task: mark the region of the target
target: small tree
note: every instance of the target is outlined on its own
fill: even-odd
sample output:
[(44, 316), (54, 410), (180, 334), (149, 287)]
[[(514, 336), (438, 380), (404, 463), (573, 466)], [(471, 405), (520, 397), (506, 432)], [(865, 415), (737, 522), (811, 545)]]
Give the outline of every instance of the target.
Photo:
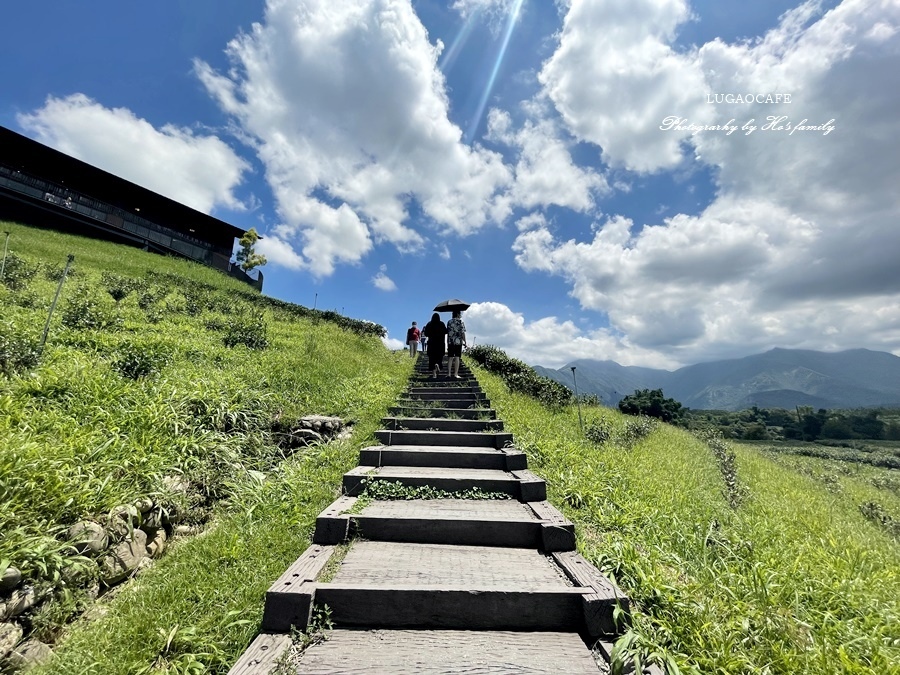
[(255, 228), (251, 228), (243, 235), (239, 241), (241, 248), (236, 255), (236, 260), (240, 265), (241, 269), (247, 272), (259, 266), (267, 264), (267, 258), (263, 255), (256, 253), (254, 249), (256, 243), (260, 238)]
[(631, 415), (643, 415), (656, 418), (666, 422), (672, 422), (678, 420), (682, 415), (682, 404), (674, 399), (664, 397), (662, 389), (646, 390), (636, 390), (633, 394), (625, 396), (618, 404), (620, 412)]

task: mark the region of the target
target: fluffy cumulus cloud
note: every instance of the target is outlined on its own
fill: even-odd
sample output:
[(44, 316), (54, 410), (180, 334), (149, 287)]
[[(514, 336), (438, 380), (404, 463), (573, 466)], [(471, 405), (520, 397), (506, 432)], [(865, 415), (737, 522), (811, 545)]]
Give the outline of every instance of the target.
[(494, 108), (488, 115), (488, 139), (515, 149), (518, 157), (515, 169), (515, 181), (508, 196), (514, 206), (529, 209), (554, 205), (569, 208), (576, 211), (590, 211), (594, 205), (594, 193), (608, 193), (609, 188), (604, 178), (592, 169), (576, 166), (557, 124), (549, 119), (526, 120), (520, 128), (514, 130), (510, 114)]
[(467, 331), (468, 344), (489, 344), (499, 347), (512, 356), (528, 363), (557, 368), (574, 359), (613, 359), (624, 365), (639, 365), (664, 368), (672, 366), (675, 362), (649, 349), (642, 349), (608, 330), (582, 331), (571, 321), (562, 321), (555, 317), (546, 317), (528, 322), (522, 315), (500, 302), (473, 303), (463, 316)]
[[(782, 16), (778, 25), (758, 41), (729, 44), (718, 39), (685, 53), (671, 48), (677, 26), (688, 18), (688, 5), (681, 0), (571, 2), (557, 51), (545, 64), (540, 80), (571, 133), (600, 147), (605, 161), (638, 173), (659, 171), (692, 162), (714, 166), (718, 182), (715, 200), (699, 214), (681, 214), (657, 223), (635, 223), (621, 215), (598, 220), (591, 241), (568, 240), (544, 222), (527, 220), (513, 245), (518, 264), (527, 271), (564, 276), (583, 307), (607, 314), (611, 325), (628, 336), (633, 345), (669, 354), (683, 364), (778, 346), (825, 349), (858, 346), (897, 351), (900, 344), (900, 276), (896, 271), (896, 251), (900, 250), (900, 198), (895, 186), (900, 185), (900, 89), (896, 65), (900, 56), (900, 3), (889, 1), (846, 0), (823, 15), (817, 2), (807, 2)], [(791, 103), (708, 104), (706, 94), (725, 93), (791, 93)], [(694, 125), (756, 124), (756, 131), (665, 131), (658, 129), (666, 115), (676, 115)], [(785, 118), (776, 124), (811, 127), (794, 131), (761, 128), (769, 116)]]
[(196, 134), (188, 129), (167, 125), (157, 129), (147, 121), (122, 108), (107, 108), (83, 94), (74, 94), (63, 98), (49, 97), (43, 106), (31, 113), (18, 115), (17, 123), (42, 143), (207, 214), (220, 207), (242, 211), (247, 207), (234, 194), (250, 166), (217, 136)]
[(690, 59), (676, 52), (670, 45), (678, 26), (691, 16), (687, 0), (597, 0), (593, 2), (572, 2), (565, 19), (558, 48), (540, 71), (539, 80), (569, 128), (577, 138), (600, 146), (604, 162), (640, 172), (676, 167), (682, 160), (682, 144), (688, 132), (659, 133), (659, 123), (665, 116), (677, 113), (688, 116), (698, 122), (710, 117), (710, 112), (702, 104), (706, 86), (703, 76)]
[(387, 265), (381, 265), (377, 274), (372, 279), (373, 285), (380, 290), (385, 291), (393, 291), (397, 290), (396, 284), (391, 278), (387, 276)]
[(359, 261), (377, 242), (389, 242), (405, 251), (421, 249), (425, 238), (409, 224), (410, 200), (415, 200), (429, 222), (442, 231), (468, 234), (508, 216), (508, 202), (500, 198), (511, 177), (499, 154), (463, 143), (460, 129), (449, 121), (444, 78), (436, 66), (442, 45), (432, 45), (409, 0), (267, 0), (264, 20), (229, 43), (228, 54), (234, 66), (223, 74), (198, 61), (195, 72), (217, 102), (255, 142), (283, 221), (277, 236), (298, 249), (310, 271), (319, 275), (332, 274), (336, 263)]

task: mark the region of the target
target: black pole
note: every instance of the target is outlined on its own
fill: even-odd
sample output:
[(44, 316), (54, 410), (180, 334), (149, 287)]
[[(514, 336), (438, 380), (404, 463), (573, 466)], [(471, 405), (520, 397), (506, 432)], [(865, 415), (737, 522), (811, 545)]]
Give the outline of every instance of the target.
[(8, 243), (10, 236), (10, 232), (3, 232), (6, 236), (3, 257), (2, 261), (2, 265), (0, 265), (0, 280), (4, 279), (5, 268), (6, 258), (7, 260)]
[(42, 354), (49, 331), (51, 319), (61, 292), (65, 280), (71, 264), (74, 259), (74, 255), (69, 254), (67, 258), (67, 262), (60, 280), (53, 300), (50, 308), (40, 344), (39, 347), (39, 354)]
[(584, 433), (584, 429), (581, 410), (580, 404), (580, 400), (578, 396), (577, 384), (577, 380), (575, 375), (576, 367), (572, 365), (570, 368), (572, 372), (574, 385), (575, 389), (576, 403), (577, 405), (579, 422), (582, 433)]

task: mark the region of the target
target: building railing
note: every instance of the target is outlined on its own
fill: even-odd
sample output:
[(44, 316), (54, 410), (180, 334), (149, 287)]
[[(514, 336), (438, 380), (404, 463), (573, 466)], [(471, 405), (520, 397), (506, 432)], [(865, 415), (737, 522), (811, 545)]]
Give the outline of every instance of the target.
[[(189, 258), (207, 264), (212, 264), (213, 247), (199, 239), (148, 220), (138, 215), (72, 190), (65, 187), (25, 173), (0, 163), (0, 185), (29, 196), (67, 209), (116, 229), (121, 230)], [(226, 255), (230, 255), (230, 251), (223, 251)]]

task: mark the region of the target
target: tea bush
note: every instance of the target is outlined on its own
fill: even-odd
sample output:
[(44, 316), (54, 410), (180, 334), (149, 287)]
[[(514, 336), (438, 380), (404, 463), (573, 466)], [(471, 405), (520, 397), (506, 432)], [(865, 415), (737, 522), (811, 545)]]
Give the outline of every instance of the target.
[(4, 320), (0, 322), (0, 373), (7, 376), (33, 368), (37, 365), (39, 356), (39, 343), (36, 337), (25, 333), (21, 327), (10, 321)]
[(102, 274), (101, 283), (113, 299), (117, 304), (136, 288), (135, 280), (123, 276), (107, 272)]
[(118, 346), (118, 354), (113, 362), (113, 368), (126, 378), (136, 380), (158, 372), (169, 362), (169, 356), (160, 345), (135, 342), (124, 342)]
[(87, 284), (80, 284), (65, 302), (63, 308), (61, 316), (63, 326), (73, 330), (111, 330), (120, 326), (122, 322), (114, 302), (109, 296), (102, 296)]
[(573, 394), (567, 387), (548, 378), (540, 376), (529, 366), (520, 360), (511, 358), (504, 352), (496, 347), (488, 345), (478, 345), (467, 350), (466, 355), (487, 370), (500, 376), (511, 390), (529, 395), (551, 407), (561, 407), (573, 401)]
[(28, 283), (38, 272), (38, 266), (30, 263), (12, 251), (8, 251), (3, 269), (3, 275), (0, 281), (9, 289), (15, 291), (24, 289)]
[(254, 311), (227, 325), (223, 341), (226, 346), (231, 347), (242, 345), (254, 350), (262, 350), (268, 346), (267, 327), (263, 313), (259, 311)]

